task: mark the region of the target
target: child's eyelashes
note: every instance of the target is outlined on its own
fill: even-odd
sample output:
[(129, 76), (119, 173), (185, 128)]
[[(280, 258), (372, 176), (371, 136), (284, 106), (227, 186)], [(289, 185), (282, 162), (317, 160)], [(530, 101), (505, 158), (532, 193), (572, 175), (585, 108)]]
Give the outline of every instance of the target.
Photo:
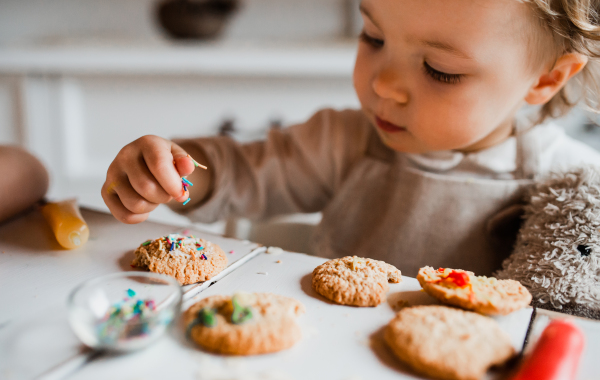
[(379, 48), (383, 47), (384, 43), (384, 41), (383, 40), (372, 37), (365, 33), (363, 30), (359, 36), (359, 39), (363, 42), (364, 42), (372, 46), (372, 47)]
[[(428, 63), (424, 61), (423, 66), (426, 74), (435, 80), (442, 83), (449, 84), (456, 84), (460, 82), (464, 74), (451, 74), (442, 72), (431, 67)], [(363, 30), (359, 36), (360, 41), (366, 43), (372, 47), (378, 49), (382, 48), (384, 45), (384, 40), (375, 38), (369, 35)]]
[(426, 62), (424, 62), (423, 65), (426, 74), (433, 78), (435, 80), (444, 83), (451, 84), (455, 84), (459, 83), (464, 75), (462, 74), (450, 74), (439, 71), (433, 68)]

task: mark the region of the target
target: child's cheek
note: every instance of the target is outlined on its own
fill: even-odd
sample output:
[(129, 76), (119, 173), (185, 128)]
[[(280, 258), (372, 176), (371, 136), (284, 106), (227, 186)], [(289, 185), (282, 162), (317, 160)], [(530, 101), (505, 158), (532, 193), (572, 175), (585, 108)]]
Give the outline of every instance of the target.
[(433, 150), (440, 150), (457, 149), (463, 147), (472, 143), (475, 135), (477, 135), (477, 129), (478, 117), (473, 114), (473, 109), (462, 104), (458, 104), (454, 102), (443, 102), (437, 101), (426, 105), (420, 109), (424, 112), (418, 112), (413, 134)]
[(361, 55), (359, 50), (353, 74), (353, 82), (356, 94), (361, 104), (365, 107), (368, 103), (369, 96), (370, 90), (370, 80), (371, 73), (369, 69), (370, 67), (365, 57)]

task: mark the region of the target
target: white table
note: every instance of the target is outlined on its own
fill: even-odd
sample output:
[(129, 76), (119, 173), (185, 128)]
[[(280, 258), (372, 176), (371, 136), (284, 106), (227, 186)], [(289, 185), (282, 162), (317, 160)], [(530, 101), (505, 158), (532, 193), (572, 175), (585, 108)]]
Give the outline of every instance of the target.
[[(67, 326), (66, 317), (66, 300), (70, 291), (82, 282), (101, 275), (122, 271), (137, 270), (130, 266), (133, 256), (133, 251), (142, 241), (171, 233), (183, 232), (185, 228), (149, 222), (136, 225), (125, 225), (118, 222), (109, 214), (83, 209), (82, 214), (90, 228), (90, 237), (85, 246), (72, 251), (61, 249), (41, 214), (35, 210), (0, 226), (0, 378), (26, 379), (37, 375), (72, 356), (80, 350), (80, 345)], [(228, 268), (217, 277), (222, 277), (263, 249), (256, 243), (225, 238), (191, 229), (190, 233), (200, 236), (220, 245), (228, 255)], [(185, 297), (201, 291), (210, 285), (212, 281), (197, 285), (184, 286)]]
[[(125, 356), (103, 356), (91, 362), (72, 375), (69, 379), (155, 379), (170, 378), (203, 380), (232, 379), (417, 379), (387, 351), (381, 339), (382, 329), (393, 316), (399, 300), (407, 300), (411, 305), (437, 303), (423, 292), (415, 279), (407, 278), (400, 284), (391, 284), (387, 303), (374, 308), (358, 308), (336, 305), (326, 301), (315, 293), (310, 286), (310, 274), (314, 268), (326, 259), (287, 252), (278, 255), (256, 252), (257, 245), (193, 232), (221, 245), (225, 251), (233, 250), (241, 265), (209, 287), (195, 288), (202, 291), (183, 305), (213, 294), (231, 294), (237, 291), (268, 291), (296, 298), (306, 306), (307, 313), (299, 319), (303, 329), (303, 340), (291, 349), (278, 353), (247, 358), (230, 358), (203, 352), (185, 339), (181, 325), (151, 347), (143, 351)], [(152, 223), (129, 226), (121, 225), (110, 216), (87, 211), (84, 215), (90, 225), (93, 237), (83, 249), (71, 252), (48, 249), (51, 236), (37, 213), (32, 213), (0, 227), (0, 290), (0, 320), (7, 321), (0, 329), (0, 378), (12, 379), (31, 378), (76, 355), (82, 347), (67, 326), (64, 304), (68, 292), (81, 281), (101, 274), (128, 269), (131, 250), (148, 238), (181, 231), (181, 227), (174, 228)], [(516, 348), (521, 349), (532, 311), (528, 308), (497, 319), (503, 329), (509, 333)], [(581, 379), (591, 379), (594, 357), (599, 351), (596, 342), (600, 336), (597, 323), (586, 321), (584, 327), (590, 344), (586, 350)], [(30, 240), (26, 237), (40, 234), (47, 239)], [(488, 378), (502, 378), (503, 373), (489, 373)]]

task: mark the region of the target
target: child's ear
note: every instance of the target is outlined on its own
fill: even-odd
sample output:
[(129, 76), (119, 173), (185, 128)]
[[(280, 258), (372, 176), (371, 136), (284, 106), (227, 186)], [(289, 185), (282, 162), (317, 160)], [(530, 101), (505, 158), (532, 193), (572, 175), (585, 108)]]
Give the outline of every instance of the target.
[(569, 79), (582, 70), (589, 58), (579, 53), (569, 53), (560, 57), (556, 62), (553, 68), (547, 73), (542, 74), (537, 81), (532, 87), (524, 99), (528, 104), (544, 104), (549, 101), (552, 97), (562, 89)]

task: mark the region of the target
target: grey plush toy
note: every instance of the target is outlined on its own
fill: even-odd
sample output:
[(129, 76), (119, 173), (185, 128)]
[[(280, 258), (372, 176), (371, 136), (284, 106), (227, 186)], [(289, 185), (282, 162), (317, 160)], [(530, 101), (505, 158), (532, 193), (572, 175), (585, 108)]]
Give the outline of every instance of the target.
[(524, 222), (519, 232), (514, 252), (503, 264), (503, 268), (495, 275), (499, 278), (519, 280), (532, 293), (534, 306), (589, 318), (600, 319), (600, 167), (585, 167), (561, 174), (553, 174), (548, 179), (533, 186), (528, 194), (528, 203), (525, 208)]

